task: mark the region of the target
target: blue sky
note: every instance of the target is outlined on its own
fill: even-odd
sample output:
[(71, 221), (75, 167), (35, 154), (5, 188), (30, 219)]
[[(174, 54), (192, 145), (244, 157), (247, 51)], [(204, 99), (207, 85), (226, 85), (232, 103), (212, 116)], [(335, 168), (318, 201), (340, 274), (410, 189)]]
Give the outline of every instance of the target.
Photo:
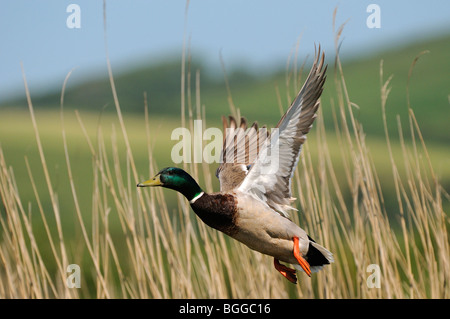
[[(181, 58), (184, 34), (189, 41), (193, 55), (202, 59), (212, 68), (220, 66), (220, 52), (227, 66), (245, 65), (253, 69), (268, 69), (285, 63), (300, 37), (299, 56), (303, 57), (314, 53), (314, 43), (320, 43), (326, 52), (334, 52), (334, 36), (332, 24), (333, 11), (337, 7), (337, 26), (348, 20), (343, 35), (341, 57), (353, 57), (372, 53), (394, 45), (401, 45), (416, 40), (450, 32), (450, 0), (413, 1), (341, 0), (304, 1), (234, 0), (191, 0), (185, 17), (186, 1), (140, 0), (106, 0), (108, 48), (113, 70), (117, 73), (141, 62), (153, 63), (169, 55)], [(81, 81), (88, 78), (106, 76), (106, 66), (103, 24), (103, 4), (101, 0), (5, 0), (1, 2), (0, 19), (0, 100), (24, 93), (21, 66), (22, 61), (32, 95), (56, 87), (61, 87), (66, 74), (75, 67), (71, 81)], [(381, 29), (368, 29), (366, 22), (369, 14), (366, 9), (372, 2), (381, 8)], [(71, 4), (79, 4), (81, 29), (68, 29), (66, 22), (69, 15), (65, 9)]]

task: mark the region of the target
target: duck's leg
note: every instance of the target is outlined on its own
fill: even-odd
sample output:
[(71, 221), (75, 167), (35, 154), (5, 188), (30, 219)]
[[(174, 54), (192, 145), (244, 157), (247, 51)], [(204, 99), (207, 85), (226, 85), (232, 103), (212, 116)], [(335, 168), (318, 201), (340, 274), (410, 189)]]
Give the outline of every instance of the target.
[(300, 252), (299, 245), (299, 238), (297, 237), (293, 237), (294, 245), (294, 251), (293, 249), (294, 256), (297, 260), (299, 264), (305, 272), (309, 277), (311, 276), (311, 272), (309, 263), (303, 258)]
[(274, 265), (277, 270), (286, 278), (291, 282), (295, 284), (297, 283), (296, 271), (293, 269), (287, 267), (279, 263), (279, 260), (278, 260), (274, 258)]

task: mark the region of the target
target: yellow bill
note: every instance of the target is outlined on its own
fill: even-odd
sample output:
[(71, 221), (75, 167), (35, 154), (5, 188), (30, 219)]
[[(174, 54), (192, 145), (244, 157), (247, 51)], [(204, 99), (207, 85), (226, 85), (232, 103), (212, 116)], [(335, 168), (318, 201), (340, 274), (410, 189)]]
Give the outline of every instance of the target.
[(161, 186), (163, 185), (160, 179), (160, 175), (159, 174), (157, 175), (151, 179), (137, 184), (137, 187), (146, 187)]

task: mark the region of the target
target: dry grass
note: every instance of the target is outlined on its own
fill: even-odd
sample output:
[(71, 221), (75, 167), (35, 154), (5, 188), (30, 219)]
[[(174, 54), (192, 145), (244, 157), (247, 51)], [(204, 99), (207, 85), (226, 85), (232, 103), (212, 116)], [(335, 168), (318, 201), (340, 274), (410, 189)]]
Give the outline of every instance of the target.
[[(112, 155), (108, 155), (100, 126), (95, 142), (88, 134), (82, 119), (77, 113), (80, 126), (92, 156), (93, 189), (90, 212), (82, 212), (77, 191), (84, 186), (73, 178), (68, 144), (65, 138), (63, 108), (61, 118), (65, 157), (74, 208), (78, 222), (72, 226), (81, 241), (73, 242), (65, 238), (61, 224), (60, 200), (51, 181), (31, 99), (27, 90), (28, 104), (48, 193), (44, 195), (38, 191), (34, 178), (35, 172), (27, 165), (40, 215), (20, 198), (20, 189), (0, 147), (1, 240), (0, 245), (0, 298), (450, 298), (450, 254), (448, 233), (449, 219), (443, 208), (443, 201), (450, 200), (434, 172), (414, 114), (410, 109), (408, 126), (412, 142), (405, 143), (400, 118), (398, 134), (402, 148), (402, 163), (396, 163), (390, 144), (392, 132), (385, 131), (389, 159), (392, 167), (392, 180), (379, 180), (364, 133), (353, 112), (356, 107), (348, 94), (343, 71), (337, 53), (335, 70), (327, 79), (336, 83), (335, 99), (328, 102), (333, 105), (335, 124), (334, 131), (325, 128), (320, 115), (305, 147), (293, 183), (301, 214), (292, 217), (315, 238), (334, 253), (336, 262), (310, 278), (300, 273), (297, 287), (288, 282), (273, 269), (271, 258), (252, 251), (243, 245), (206, 226), (194, 217), (187, 202), (181, 195), (177, 195), (177, 208), (174, 212), (167, 204), (167, 191), (162, 189), (135, 189), (136, 182), (148, 176), (137, 171), (119, 103), (109, 62), (108, 66), (119, 123), (124, 145), (117, 143), (117, 136), (112, 137)], [(199, 72), (192, 81), (190, 69), (183, 64), (182, 108), (188, 112), (188, 118), (181, 117), (187, 128), (192, 128), (194, 118), (204, 118), (204, 110), (200, 100)], [(212, 191), (213, 178), (209, 164), (193, 164), (183, 165), (208, 191)], [(397, 201), (395, 211), (386, 211), (381, 183), (394, 183)], [(68, 264), (79, 264), (81, 268), (81, 289), (66, 287)], [(380, 267), (380, 288), (369, 288), (367, 267), (373, 263)], [(156, 173), (146, 104), (145, 122), (148, 141), (149, 175)], [(389, 79), (385, 80), (380, 64), (380, 95), (383, 112), (389, 93)], [(285, 80), (291, 92), (295, 92), (300, 74), (295, 64)], [(332, 155), (326, 138), (331, 134), (337, 135), (340, 153)], [(46, 238), (36, 238), (32, 218), (41, 220)], [(120, 232), (111, 233), (110, 224), (112, 218), (119, 219)], [(318, 161), (312, 161), (309, 143), (317, 145)], [(43, 209), (42, 201), (50, 201), (53, 215)], [(336, 160), (343, 163), (344, 172), (336, 172)], [(127, 158), (125, 170), (119, 159), (123, 155)], [(399, 174), (399, 164), (406, 173)], [(336, 38), (338, 44), (340, 28)]]

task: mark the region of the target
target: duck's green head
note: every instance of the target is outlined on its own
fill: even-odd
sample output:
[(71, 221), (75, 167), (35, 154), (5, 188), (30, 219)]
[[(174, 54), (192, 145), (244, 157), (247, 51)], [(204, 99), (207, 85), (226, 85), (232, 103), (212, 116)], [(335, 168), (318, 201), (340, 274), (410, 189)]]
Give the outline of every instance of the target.
[(148, 187), (161, 186), (167, 188), (173, 189), (183, 194), (189, 201), (200, 194), (202, 190), (195, 180), (186, 172), (179, 168), (173, 167), (169, 167), (161, 170), (156, 176), (151, 179), (144, 182), (138, 184), (137, 187)]

